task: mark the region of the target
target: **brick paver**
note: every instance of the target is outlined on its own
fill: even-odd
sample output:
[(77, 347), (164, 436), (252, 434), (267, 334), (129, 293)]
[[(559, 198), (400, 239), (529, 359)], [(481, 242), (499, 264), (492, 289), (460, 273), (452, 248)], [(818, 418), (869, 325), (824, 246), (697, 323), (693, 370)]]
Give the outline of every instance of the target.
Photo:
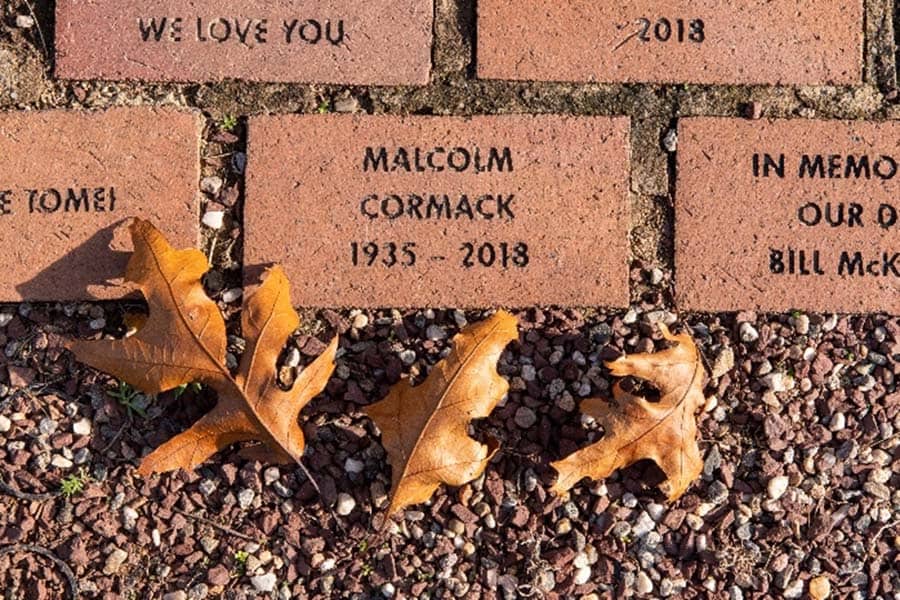
[(213, 0), (206, 2), (185, 2), (181, 0), (133, 0), (125, 3), (115, 0), (58, 0), (56, 27), (56, 73), (66, 79), (134, 79), (154, 81), (213, 81), (225, 79), (384, 85), (427, 84), (430, 72), (433, 12), (432, 0), (412, 0), (401, 2), (386, 0), (325, 0), (301, 3), (290, 0)]
[(121, 225), (137, 215), (149, 219), (163, 228), (174, 245), (196, 246), (198, 234), (196, 198), (199, 169), (199, 137), (202, 125), (199, 113), (161, 109), (117, 108), (98, 113), (62, 111), (0, 113), (0, 258), (5, 269), (0, 282), (0, 301), (116, 298), (125, 292), (106, 281), (122, 277), (131, 244), (126, 228)]
[(431, 306), (626, 305), (628, 301), (628, 122), (627, 118), (539, 116), (497, 116), (493, 117), (293, 116), (252, 117), (249, 127), (248, 167), (245, 215), (245, 265), (283, 262), (293, 282), (293, 301), (302, 306)]
[(488, 79), (621, 82), (776, 84), (861, 84), (863, 64), (863, 0), (757, 0), (734, 2), (719, 0), (626, 0), (622, 2), (522, 0), (478, 0), (478, 75)]
[(900, 312), (900, 205), (899, 194), (900, 125), (892, 123), (787, 120), (759, 121), (719, 118), (687, 118), (679, 124), (678, 169), (676, 192), (676, 286), (678, 308), (699, 311), (727, 311), (744, 309), (861, 312), (869, 311)]

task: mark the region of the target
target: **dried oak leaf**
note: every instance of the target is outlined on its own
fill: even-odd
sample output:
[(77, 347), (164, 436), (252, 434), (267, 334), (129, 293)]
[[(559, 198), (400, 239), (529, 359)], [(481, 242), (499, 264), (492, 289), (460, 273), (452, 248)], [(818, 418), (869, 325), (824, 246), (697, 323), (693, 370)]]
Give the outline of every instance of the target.
[(262, 284), (244, 303), (241, 323), (247, 346), (236, 376), (226, 366), (226, 326), (218, 307), (205, 293), (200, 279), (208, 267), (204, 255), (196, 249), (175, 250), (149, 222), (136, 219), (129, 225), (135, 249), (126, 269), (126, 281), (133, 282), (143, 293), (149, 305), (149, 316), (129, 338), (111, 341), (68, 341), (66, 345), (80, 361), (108, 373), (151, 395), (197, 381), (214, 389), (219, 394), (216, 406), (187, 430), (171, 439), (143, 459), (137, 471), (143, 476), (183, 468), (189, 470), (234, 442), (254, 440), (264, 444), (248, 448), (250, 454), (280, 462), (301, 460), (305, 439), (298, 422), (299, 411), (323, 389), (333, 370), (338, 338), (334, 338), (323, 354), (301, 373), (291, 390), (285, 392), (276, 385), (276, 359), (300, 320), (290, 301), (288, 280), (280, 267), (271, 268)]
[(629, 355), (606, 364), (615, 376), (635, 376), (654, 384), (660, 391), (660, 402), (651, 402), (623, 391), (618, 383), (613, 388), (613, 400), (591, 398), (582, 402), (582, 411), (595, 419), (604, 431), (604, 436), (597, 442), (551, 464), (559, 474), (553, 492), (563, 494), (584, 477), (599, 479), (607, 477), (614, 471), (644, 459), (653, 459), (668, 478), (661, 486), (671, 502), (679, 498), (700, 474), (703, 465), (696, 439), (697, 431), (695, 413), (705, 402), (703, 391), (705, 371), (695, 344), (688, 334), (673, 335), (663, 323), (659, 324), (663, 337), (676, 344), (661, 352)]
[(388, 518), (408, 506), (426, 501), (442, 483), (459, 486), (480, 476), (498, 447), (498, 441), (491, 439), (485, 445), (469, 437), (466, 430), (471, 420), (487, 417), (508, 390), (508, 382), (497, 373), (496, 365), (505, 347), (518, 337), (516, 318), (501, 310), (485, 321), (469, 326), (453, 338), (453, 347), (449, 355), (435, 366), (421, 385), (412, 388), (406, 380), (396, 384), (382, 401), (368, 406), (365, 411), (381, 430), (383, 443), (392, 469), (391, 501), (387, 513)]

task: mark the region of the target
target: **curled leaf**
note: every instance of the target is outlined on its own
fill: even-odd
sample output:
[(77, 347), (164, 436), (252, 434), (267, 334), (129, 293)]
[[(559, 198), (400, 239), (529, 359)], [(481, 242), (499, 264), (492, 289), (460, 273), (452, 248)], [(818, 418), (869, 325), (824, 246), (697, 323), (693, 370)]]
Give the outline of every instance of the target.
[(604, 429), (604, 435), (599, 441), (551, 464), (560, 475), (552, 491), (561, 495), (583, 478), (600, 479), (607, 477), (614, 471), (644, 459), (652, 459), (668, 477), (662, 486), (670, 502), (679, 498), (700, 474), (703, 464), (697, 443), (696, 411), (706, 402), (703, 393), (705, 371), (695, 344), (688, 334), (673, 335), (663, 323), (658, 325), (665, 339), (676, 344), (660, 352), (629, 355), (606, 364), (615, 376), (635, 376), (654, 384), (660, 391), (660, 402), (651, 402), (623, 391), (618, 383), (613, 386), (613, 400), (591, 398), (582, 402), (582, 411), (596, 420)]
[(366, 412), (379, 427), (392, 469), (391, 501), (388, 510), (390, 516), (411, 505), (426, 501), (442, 483), (459, 486), (480, 476), (498, 447), (495, 439), (484, 445), (469, 437), (466, 429), (473, 419), (486, 418), (508, 391), (508, 382), (497, 373), (496, 366), (505, 347), (518, 337), (516, 318), (501, 310), (485, 321), (469, 326), (454, 337), (452, 352), (435, 366), (421, 385), (412, 388), (405, 380), (397, 383), (383, 400), (367, 407)]
[(111, 341), (69, 341), (66, 345), (80, 361), (106, 372), (146, 393), (157, 393), (196, 381), (213, 388), (218, 394), (218, 404), (185, 432), (178, 434), (144, 458), (138, 470), (141, 475), (183, 468), (191, 469), (234, 442), (255, 440), (264, 444), (271, 459), (300, 461), (305, 442), (298, 421), (300, 410), (323, 389), (333, 369), (338, 338), (334, 338), (324, 353), (302, 372), (290, 392), (279, 389), (276, 378), (276, 359), (300, 321), (290, 302), (288, 281), (280, 267), (271, 268), (261, 286), (245, 302), (242, 321), (247, 347), (236, 376), (232, 376), (225, 363), (227, 342), (225, 322), (216, 305), (205, 293), (200, 279), (208, 267), (205, 257), (197, 250), (174, 250), (158, 230), (146, 221), (136, 219), (130, 227), (135, 249), (126, 271), (126, 279), (136, 284), (148, 301), (149, 315), (130, 338)]

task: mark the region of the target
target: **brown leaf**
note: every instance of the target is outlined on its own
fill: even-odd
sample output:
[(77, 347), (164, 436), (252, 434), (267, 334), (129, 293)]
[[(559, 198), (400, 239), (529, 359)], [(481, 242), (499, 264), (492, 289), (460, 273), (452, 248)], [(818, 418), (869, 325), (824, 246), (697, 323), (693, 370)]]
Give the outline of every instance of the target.
[(459, 486), (480, 476), (499, 445), (492, 439), (487, 446), (467, 436), (467, 427), (473, 419), (486, 418), (508, 390), (508, 382), (497, 373), (496, 365), (507, 343), (518, 338), (516, 318), (502, 310), (485, 321), (469, 326), (453, 338), (453, 349), (448, 356), (436, 365), (421, 385), (412, 388), (406, 381), (401, 381), (392, 388), (385, 399), (366, 408), (366, 413), (379, 427), (392, 469), (392, 489), (388, 517), (408, 506), (426, 501), (442, 483)]
[(563, 494), (584, 477), (599, 479), (607, 477), (614, 471), (644, 459), (653, 459), (669, 478), (662, 486), (670, 501), (677, 500), (700, 474), (703, 464), (696, 441), (697, 431), (695, 413), (706, 402), (703, 393), (704, 368), (693, 340), (688, 334), (672, 335), (664, 324), (659, 323), (664, 339), (677, 343), (672, 347), (657, 353), (634, 354), (606, 363), (615, 376), (635, 376), (650, 382), (659, 389), (661, 396), (657, 404), (623, 391), (619, 384), (614, 385), (612, 401), (595, 398), (584, 400), (581, 410), (595, 419), (604, 429), (604, 436), (599, 441), (552, 464), (560, 475), (552, 491)]
[(241, 321), (247, 346), (237, 376), (232, 376), (225, 363), (227, 341), (225, 323), (215, 303), (205, 295), (200, 279), (207, 269), (206, 258), (197, 250), (175, 250), (149, 222), (136, 219), (130, 227), (135, 249), (126, 271), (126, 280), (136, 283), (147, 299), (151, 313), (134, 335), (118, 341), (69, 341), (66, 346), (84, 363), (109, 373), (146, 393), (162, 392), (190, 382), (199, 382), (216, 390), (219, 399), (215, 407), (188, 430), (176, 436), (144, 458), (138, 470), (141, 475), (183, 468), (191, 469), (233, 442), (255, 440), (264, 443), (272, 460), (301, 460), (305, 440), (298, 422), (299, 411), (323, 389), (333, 369), (337, 343), (336, 337), (321, 356), (303, 371), (290, 391), (279, 390), (276, 378), (276, 363), (279, 353), (300, 321), (289, 300), (289, 284), (280, 266), (272, 268), (261, 286), (245, 302)]

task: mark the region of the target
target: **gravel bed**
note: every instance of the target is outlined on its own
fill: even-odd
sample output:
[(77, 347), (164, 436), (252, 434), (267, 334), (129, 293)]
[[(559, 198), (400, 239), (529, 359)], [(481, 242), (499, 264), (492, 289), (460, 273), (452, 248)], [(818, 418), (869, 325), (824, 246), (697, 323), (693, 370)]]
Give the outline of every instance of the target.
[[(704, 474), (680, 501), (668, 506), (654, 486), (663, 476), (652, 463), (642, 463), (600, 482), (583, 482), (564, 498), (547, 494), (554, 475), (547, 463), (601, 435), (576, 409), (581, 398), (608, 392), (612, 380), (602, 360), (662, 346), (652, 322), (676, 317), (652, 304), (661, 294), (649, 290), (644, 303), (625, 313), (536, 309), (519, 312), (522, 336), (503, 355), (498, 370), (512, 382), (507, 400), (474, 430), (501, 438), (502, 450), (481, 479), (458, 489), (441, 489), (427, 505), (415, 506), (380, 534), (391, 474), (379, 439), (361, 407), (377, 400), (405, 374), (419, 381), (445, 352), (456, 330), (484, 315), (454, 311), (322, 312), (285, 352), (281, 378), (286, 384), (323, 349), (326, 338), (336, 330), (341, 336), (338, 366), (326, 390), (303, 411), (310, 444), (305, 463), (321, 490), (321, 498), (299, 468), (246, 462), (232, 448), (197, 470), (142, 479), (133, 474), (138, 457), (193, 422), (216, 401), (208, 389), (119, 402), (114, 380), (78, 365), (58, 344), (59, 335), (121, 335), (122, 304), (7, 306), (0, 317), (0, 472), (6, 485), (0, 497), (0, 548), (18, 548), (0, 556), (4, 597), (59, 598), (68, 595), (67, 564), (84, 598), (346, 598), (415, 597), (419, 598), (806, 597), (811, 581), (827, 578), (833, 598), (900, 598), (900, 490), (900, 390), (900, 319), (876, 316), (768, 315), (693, 316), (678, 325), (690, 328), (708, 363), (710, 399), (700, 420)], [(58, 493), (64, 481), (83, 481), (83, 489), (66, 497)], [(238, 356), (242, 340), (232, 335), (229, 351)], [(654, 275), (635, 267), (636, 285)]]

